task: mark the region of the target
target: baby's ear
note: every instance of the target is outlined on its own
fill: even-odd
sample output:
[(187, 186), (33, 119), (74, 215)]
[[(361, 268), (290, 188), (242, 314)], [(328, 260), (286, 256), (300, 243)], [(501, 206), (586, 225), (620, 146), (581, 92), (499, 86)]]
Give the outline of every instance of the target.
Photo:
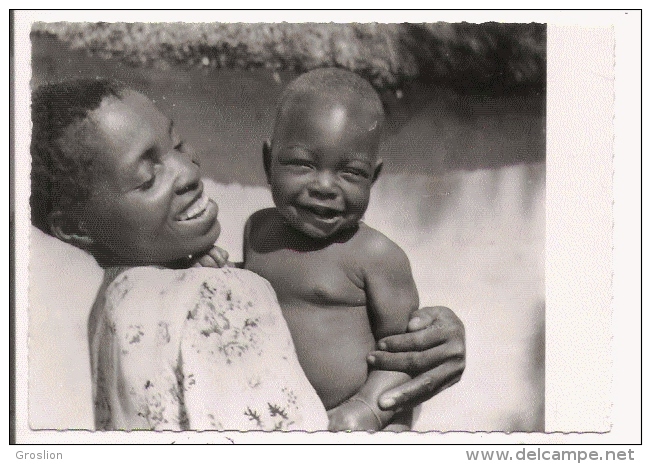
[(263, 151), (262, 149), (263, 157), (263, 163), (268, 182), (269, 182), (271, 170), (272, 156), (272, 152), (271, 141), (267, 139), (263, 143)]
[(383, 164), (383, 160), (380, 158), (378, 158), (375, 164), (372, 181), (373, 183), (376, 181), (380, 174), (382, 170)]
[(93, 239), (88, 234), (84, 227), (78, 221), (74, 220), (60, 210), (55, 210), (50, 215), (48, 219), (51, 233), (57, 238), (65, 242), (82, 249), (89, 249), (94, 243)]

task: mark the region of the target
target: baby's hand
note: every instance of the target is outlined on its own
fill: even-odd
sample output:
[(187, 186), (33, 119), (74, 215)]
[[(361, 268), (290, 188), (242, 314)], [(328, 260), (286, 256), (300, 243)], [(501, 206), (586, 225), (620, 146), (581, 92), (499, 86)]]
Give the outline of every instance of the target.
[(214, 245), (207, 253), (198, 257), (194, 258), (194, 262), (193, 267), (214, 267), (218, 268), (229, 267), (234, 267), (233, 263), (229, 262), (228, 259), (229, 255), (228, 252)]
[(366, 400), (355, 396), (338, 406), (328, 411), (329, 423), (329, 431), (372, 431), (381, 430), (383, 426), (377, 412), (371, 406)]

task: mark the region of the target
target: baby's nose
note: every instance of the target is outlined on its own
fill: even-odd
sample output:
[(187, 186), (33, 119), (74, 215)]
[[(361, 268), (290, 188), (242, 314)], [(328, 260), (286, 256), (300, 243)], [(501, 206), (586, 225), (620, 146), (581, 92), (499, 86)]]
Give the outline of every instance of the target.
[(336, 197), (337, 193), (336, 186), (336, 182), (333, 175), (328, 172), (322, 172), (317, 174), (317, 178), (315, 180), (310, 186), (310, 193), (314, 196), (320, 198), (332, 198)]

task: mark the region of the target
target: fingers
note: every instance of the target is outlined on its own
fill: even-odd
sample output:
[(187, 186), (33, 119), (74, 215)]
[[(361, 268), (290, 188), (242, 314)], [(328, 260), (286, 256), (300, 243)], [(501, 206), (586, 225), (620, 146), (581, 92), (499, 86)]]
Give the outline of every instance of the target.
[(225, 267), (228, 263), (229, 255), (227, 251), (215, 246), (210, 249), (207, 255), (213, 259), (217, 267)]
[[(395, 335), (381, 339), (378, 343), (378, 349), (394, 352), (407, 351), (422, 351), (440, 345), (449, 341), (459, 341), (465, 346), (465, 330), (462, 322), (449, 308), (439, 306), (422, 308), (413, 313), (409, 325), (410, 333)], [(419, 327), (424, 326), (416, 331), (411, 331), (413, 327)]]
[(386, 351), (377, 351), (371, 352), (367, 358), (370, 365), (377, 369), (404, 372), (411, 375), (417, 375), (422, 373), (442, 364), (448, 360), (459, 357), (459, 353), (453, 349), (449, 344), (446, 344), (420, 352), (398, 352), (394, 353)]
[(215, 267), (219, 268), (226, 267), (230, 267), (232, 263), (228, 262), (229, 253), (219, 247), (213, 246), (210, 250), (203, 255), (197, 258), (196, 259), (192, 267)]
[(402, 334), (394, 335), (381, 339), (378, 343), (378, 349), (395, 353), (400, 352), (420, 351), (443, 344), (449, 337), (447, 333), (434, 326), (431, 326), (416, 332), (410, 332)]
[(193, 267), (219, 267), (215, 261), (210, 255), (206, 254), (197, 259), (193, 265)]
[(408, 332), (414, 332), (423, 329), (429, 326), (433, 323), (436, 318), (437, 311), (436, 307), (425, 307), (417, 310), (412, 313), (408, 325)]
[(409, 321), (408, 330), (411, 332), (417, 331), (435, 325), (445, 326), (452, 325), (456, 326), (457, 325), (463, 326), (462, 322), (454, 312), (450, 308), (443, 306), (435, 306), (431, 307), (424, 307), (417, 310), (412, 313)]
[(392, 409), (404, 406), (413, 406), (429, 399), (437, 393), (458, 382), (465, 368), (465, 329), (462, 322), (449, 308), (439, 306), (422, 308), (412, 313), (408, 328), (409, 332), (384, 338), (378, 342), (379, 350), (371, 352), (368, 357), (369, 364), (378, 369), (406, 372), (416, 378), (383, 394), (380, 399), (380, 406), (384, 409)]
[(435, 395), (458, 382), (465, 367), (465, 360), (456, 360), (456, 361), (445, 363), (436, 368), (421, 375), (402, 385), (392, 389), (381, 395), (378, 403), (381, 409), (396, 409), (402, 407), (412, 407), (430, 399)]

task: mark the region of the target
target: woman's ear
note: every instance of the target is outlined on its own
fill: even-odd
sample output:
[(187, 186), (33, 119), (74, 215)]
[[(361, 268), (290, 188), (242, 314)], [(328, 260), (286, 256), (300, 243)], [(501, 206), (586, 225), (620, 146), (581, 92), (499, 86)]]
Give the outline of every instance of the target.
[(82, 249), (89, 249), (94, 243), (93, 239), (89, 236), (82, 223), (71, 218), (60, 210), (55, 210), (50, 215), (48, 219), (51, 233), (60, 240)]
[(375, 164), (372, 181), (373, 183), (376, 181), (380, 174), (382, 170), (383, 164), (383, 160), (380, 158), (378, 158)]
[(268, 182), (270, 178), (271, 169), (272, 157), (272, 152), (271, 141), (268, 139), (263, 142), (263, 151), (262, 149), (263, 157), (263, 164), (267, 178)]

